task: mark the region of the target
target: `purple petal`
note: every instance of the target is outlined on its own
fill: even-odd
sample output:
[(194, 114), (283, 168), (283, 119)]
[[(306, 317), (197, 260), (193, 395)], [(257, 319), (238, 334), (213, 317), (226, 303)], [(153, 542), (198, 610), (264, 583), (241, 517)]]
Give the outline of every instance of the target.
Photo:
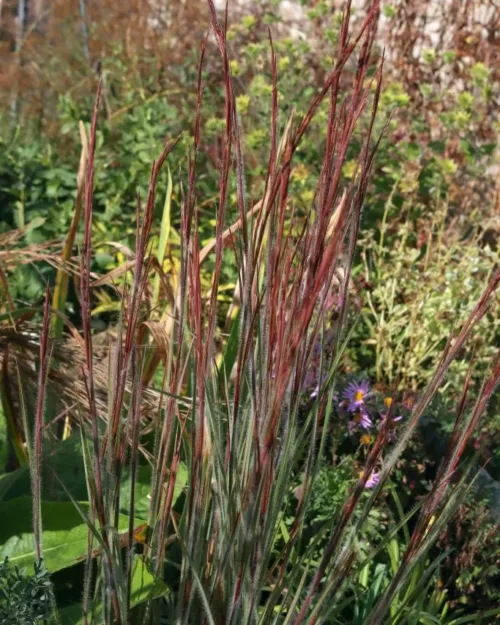
[(369, 430), (372, 426), (373, 428), (373, 423), (367, 413), (363, 412), (361, 417), (360, 424), (363, 428)]
[(368, 479), (365, 484), (365, 488), (366, 488), (370, 489), (375, 487), (380, 481), (380, 477), (379, 473), (375, 472), (373, 472)]

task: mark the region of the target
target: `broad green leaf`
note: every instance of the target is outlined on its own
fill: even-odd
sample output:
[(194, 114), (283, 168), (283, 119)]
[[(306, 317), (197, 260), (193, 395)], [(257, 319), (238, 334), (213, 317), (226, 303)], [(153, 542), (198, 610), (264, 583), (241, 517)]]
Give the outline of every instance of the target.
[(26, 225), (24, 229), (25, 233), (27, 233), (31, 231), (41, 227), (46, 221), (45, 217), (38, 216), (34, 218)]
[(9, 385), (11, 384), (10, 377), (7, 372), (7, 368), (4, 361), (0, 373), (0, 407), (3, 411), (7, 424), (8, 436), (15, 452), (16, 458), (21, 466), (26, 466), (28, 460), (27, 453), (22, 440), (22, 431), (19, 427), (15, 415), (15, 409), (12, 401), (12, 397), (9, 391)]
[[(80, 435), (76, 434), (63, 442), (59, 442), (45, 455), (42, 465), (42, 500), (47, 501), (68, 501), (68, 497), (61, 483), (77, 501), (87, 501), (88, 496)], [(0, 476), (0, 502), (19, 497), (31, 495), (30, 477), (28, 467), (24, 467), (13, 472)], [(151, 488), (152, 470), (150, 465), (139, 467), (136, 483), (136, 503), (135, 518), (147, 519), (150, 503), (148, 497)], [(128, 514), (130, 499), (130, 479), (125, 470), (121, 485), (120, 504), (120, 513)], [(187, 470), (185, 465), (181, 463), (178, 470), (177, 479), (174, 495), (174, 502), (179, 496), (187, 481)]]
[[(25, 484), (27, 479), (29, 487), (29, 470), (27, 466), (12, 472), (0, 475), (0, 502), (17, 496), (21, 493), (17, 487), (14, 493), (13, 488), (18, 482), (23, 485)], [(21, 485), (21, 491), (25, 490)]]
[[(150, 573), (145, 564), (142, 557), (136, 556), (133, 567), (132, 578), (131, 603), (132, 608), (146, 601), (158, 598), (169, 594), (169, 589), (162, 580), (156, 578)], [(61, 625), (82, 625), (83, 621), (81, 606), (78, 604), (59, 610), (60, 621)], [(98, 623), (100, 611), (96, 610), (94, 617)]]
[[(137, 475), (135, 497), (135, 518), (147, 519), (150, 505), (149, 494), (151, 490), (152, 469), (149, 465), (140, 467)], [(130, 503), (130, 479), (129, 477), (121, 482), (120, 512), (124, 514), (128, 514)], [(187, 482), (187, 469), (185, 464), (180, 463), (178, 469), (176, 483), (174, 490), (173, 503), (177, 500)]]
[(390, 559), (392, 571), (395, 575), (399, 567), (400, 563), (399, 542), (395, 539), (393, 539), (387, 544), (386, 549)]
[[(50, 502), (42, 501), (43, 536), (43, 555), (46, 568), (50, 573), (69, 567), (82, 561), (85, 557), (87, 549), (88, 528), (71, 502)], [(8, 556), (11, 563), (20, 567), (31, 567), (36, 558), (34, 544), (32, 526), (32, 502), (31, 497), (21, 497), (0, 504), (0, 515), (2, 522), (0, 529), (0, 561)], [(125, 533), (128, 529), (129, 518), (120, 514), (118, 531)], [(88, 512), (88, 504), (81, 504), (83, 511)]]
[[(44, 454), (42, 465), (42, 499), (48, 501), (67, 501), (68, 499), (60, 483), (55, 476), (57, 475), (64, 485), (71, 493), (76, 500), (83, 501), (87, 500), (87, 490), (79, 436), (73, 436), (63, 442), (58, 442)], [(0, 477), (0, 501), (23, 496), (31, 496), (30, 477), (28, 467), (24, 467)]]

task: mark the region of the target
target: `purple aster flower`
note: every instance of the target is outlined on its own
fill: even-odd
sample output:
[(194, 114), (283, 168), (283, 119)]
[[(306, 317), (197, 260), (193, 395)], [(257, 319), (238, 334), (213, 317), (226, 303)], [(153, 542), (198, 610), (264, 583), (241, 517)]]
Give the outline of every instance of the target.
[(348, 410), (352, 412), (364, 409), (366, 401), (372, 394), (370, 391), (369, 382), (365, 380), (359, 383), (351, 382), (343, 392), (342, 398), (348, 402)]
[[(311, 399), (316, 398), (319, 394), (320, 389), (323, 384), (327, 381), (328, 377), (326, 373), (323, 375), (321, 384), (317, 381), (318, 375), (316, 371), (315, 374), (314, 379), (316, 382), (309, 396)], [(313, 378), (309, 372), (306, 377), (306, 386), (312, 386), (313, 382), (312, 383)], [(335, 395), (334, 398), (335, 400)]]
[(319, 385), (316, 385), (316, 386), (310, 394), (310, 398), (312, 399), (317, 397), (319, 392)]
[[(388, 440), (392, 442), (395, 438), (395, 428), (394, 424), (402, 420), (403, 418), (402, 416), (392, 417), (388, 426), (388, 433), (387, 431)], [(380, 421), (378, 425), (379, 430), (385, 423), (387, 419), (388, 415), (380, 412)]]
[(342, 308), (343, 301), (343, 297), (340, 293), (336, 293), (330, 292), (326, 298), (325, 302), (325, 306), (327, 310), (333, 310), (337, 312)]
[(371, 489), (377, 486), (380, 481), (380, 476), (378, 472), (372, 472), (365, 484), (365, 488)]
[(373, 423), (369, 416), (367, 412), (362, 409), (358, 409), (353, 415), (351, 421), (349, 421), (348, 428), (349, 433), (352, 434), (353, 431), (359, 427), (368, 430), (373, 427)]
[[(310, 398), (312, 399), (317, 397), (319, 393), (320, 387), (319, 385), (316, 385), (310, 394)], [(333, 395), (333, 400), (334, 402), (338, 402), (338, 394), (335, 392)], [(324, 378), (324, 382), (323, 383), (326, 381), (327, 377), (325, 374)]]
[[(379, 428), (386, 420), (388, 415), (383, 413), (380, 413), (380, 420)], [(403, 416), (398, 416), (396, 417), (392, 417), (390, 421), (391, 424), (401, 421), (403, 418)]]

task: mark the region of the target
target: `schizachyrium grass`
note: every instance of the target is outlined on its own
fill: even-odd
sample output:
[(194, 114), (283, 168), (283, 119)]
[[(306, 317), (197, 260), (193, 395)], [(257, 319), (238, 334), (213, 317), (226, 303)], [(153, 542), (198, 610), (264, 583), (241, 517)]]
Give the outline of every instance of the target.
[[(292, 624), (330, 622), (340, 619), (360, 564), (357, 543), (369, 514), (451, 362), (486, 312), (500, 277), (497, 269), (465, 326), (450, 341), (430, 383), (391, 445), (394, 406), (390, 405), (375, 434), (363, 471), (335, 517), (313, 538), (306, 532), (308, 503), (323, 460), (329, 423), (338, 405), (333, 383), (349, 329), (349, 287), (363, 205), (379, 137), (373, 134), (381, 88), (383, 61), (373, 48), (380, 3), (373, 0), (356, 33), (350, 33), (350, 1), (345, 6), (333, 67), (304, 115), (279, 122), (277, 58), (270, 37), (269, 60), (272, 89), (268, 138), (269, 152), (264, 194), (259, 198), (247, 198), (244, 167), (245, 139), (237, 113), (226, 38), (227, 19), (219, 21), (212, 0), (208, 0), (214, 46), (208, 38), (202, 43), (196, 92), (197, 101), (186, 169), (179, 174), (180, 240), (179, 262), (173, 275), (165, 275), (151, 240), (159, 172), (178, 141), (169, 141), (152, 167), (147, 200), (138, 197), (135, 255), (127, 265), (95, 281), (92, 269), (93, 186), (101, 85), (97, 93), (89, 140), (84, 189), (80, 285), (82, 333), (75, 339), (81, 365), (78, 374), (84, 388), (70, 417), (81, 434), (90, 506), (88, 513), (74, 500), (89, 527), (81, 609), (83, 623), (143, 623)], [(364, 625), (378, 625), (454, 509), (463, 489), (463, 479), (452, 481), (470, 437), (499, 379), (499, 359), (493, 363), (473, 410), (466, 410), (467, 383), (447, 452), (393, 578), (363, 619)], [(201, 247), (198, 226), (203, 202), (199, 186), (204, 58), (208, 51), (221, 56), (225, 127), (217, 199), (210, 202), (215, 219), (214, 240)], [(53, 434), (45, 421), (46, 389), (51, 383), (50, 307), (46, 305), (40, 343), (40, 378), (33, 440), (27, 439), (32, 472), (35, 552), (43, 557), (41, 487), (44, 439)], [(299, 149), (322, 102), (329, 107), (316, 193), (307, 210), (297, 208), (289, 182)], [(119, 281), (122, 304), (104, 384), (96, 366), (91, 318), (94, 290)], [(329, 332), (329, 349), (320, 349), (318, 384), (305, 420), (299, 409), (313, 351)], [(364, 383), (347, 388), (345, 398), (355, 424), (373, 429), (367, 410), (369, 388)], [(219, 297), (224, 266), (229, 262), (239, 275), (229, 316)], [(141, 468), (151, 466), (147, 519), (137, 519), (137, 479)], [(167, 582), (161, 591), (137, 593), (137, 562), (144, 573)], [(361, 139), (356, 172), (348, 181), (341, 174), (350, 148)], [(118, 527), (125, 474), (130, 478), (127, 496), (129, 522), (125, 537)], [(289, 503), (299, 471), (304, 477), (297, 505), (290, 511)], [(203, 263), (211, 263), (211, 282), (203, 288)], [(154, 271), (165, 288), (151, 289)], [(319, 558), (313, 557), (320, 536), (324, 545)], [(176, 488), (181, 474), (188, 475), (181, 492)], [(228, 221), (234, 206), (239, 218), (231, 225)], [(288, 529), (283, 530), (285, 514), (293, 516)], [(220, 338), (220, 318), (229, 319)], [(338, 304), (332, 317), (332, 291)]]

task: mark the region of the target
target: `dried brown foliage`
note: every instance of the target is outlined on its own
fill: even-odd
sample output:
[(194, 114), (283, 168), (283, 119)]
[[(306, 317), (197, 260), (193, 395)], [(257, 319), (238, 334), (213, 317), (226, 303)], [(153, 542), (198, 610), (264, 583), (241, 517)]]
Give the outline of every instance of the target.
[[(125, 80), (128, 88), (143, 88), (143, 79), (151, 79), (154, 88), (160, 90), (172, 85), (172, 68), (182, 62), (189, 50), (196, 50), (209, 21), (206, 4), (200, 0), (181, 1), (170, 3), (146, 3), (142, 0), (124, 0), (117, 2), (85, 0), (79, 3), (71, 0), (28, 2), (24, 25), (20, 25), (17, 0), (8, 0), (2, 5), (0, 20), (0, 54), (3, 60), (0, 66), (0, 108), (9, 109), (14, 98), (22, 108), (23, 117), (36, 119), (40, 130), (56, 133), (53, 112), (60, 94), (71, 94), (75, 97), (83, 97), (94, 91), (96, 79), (100, 77), (107, 60), (114, 56), (118, 57), (126, 70)], [(85, 5), (85, 28), (79, 6)]]

